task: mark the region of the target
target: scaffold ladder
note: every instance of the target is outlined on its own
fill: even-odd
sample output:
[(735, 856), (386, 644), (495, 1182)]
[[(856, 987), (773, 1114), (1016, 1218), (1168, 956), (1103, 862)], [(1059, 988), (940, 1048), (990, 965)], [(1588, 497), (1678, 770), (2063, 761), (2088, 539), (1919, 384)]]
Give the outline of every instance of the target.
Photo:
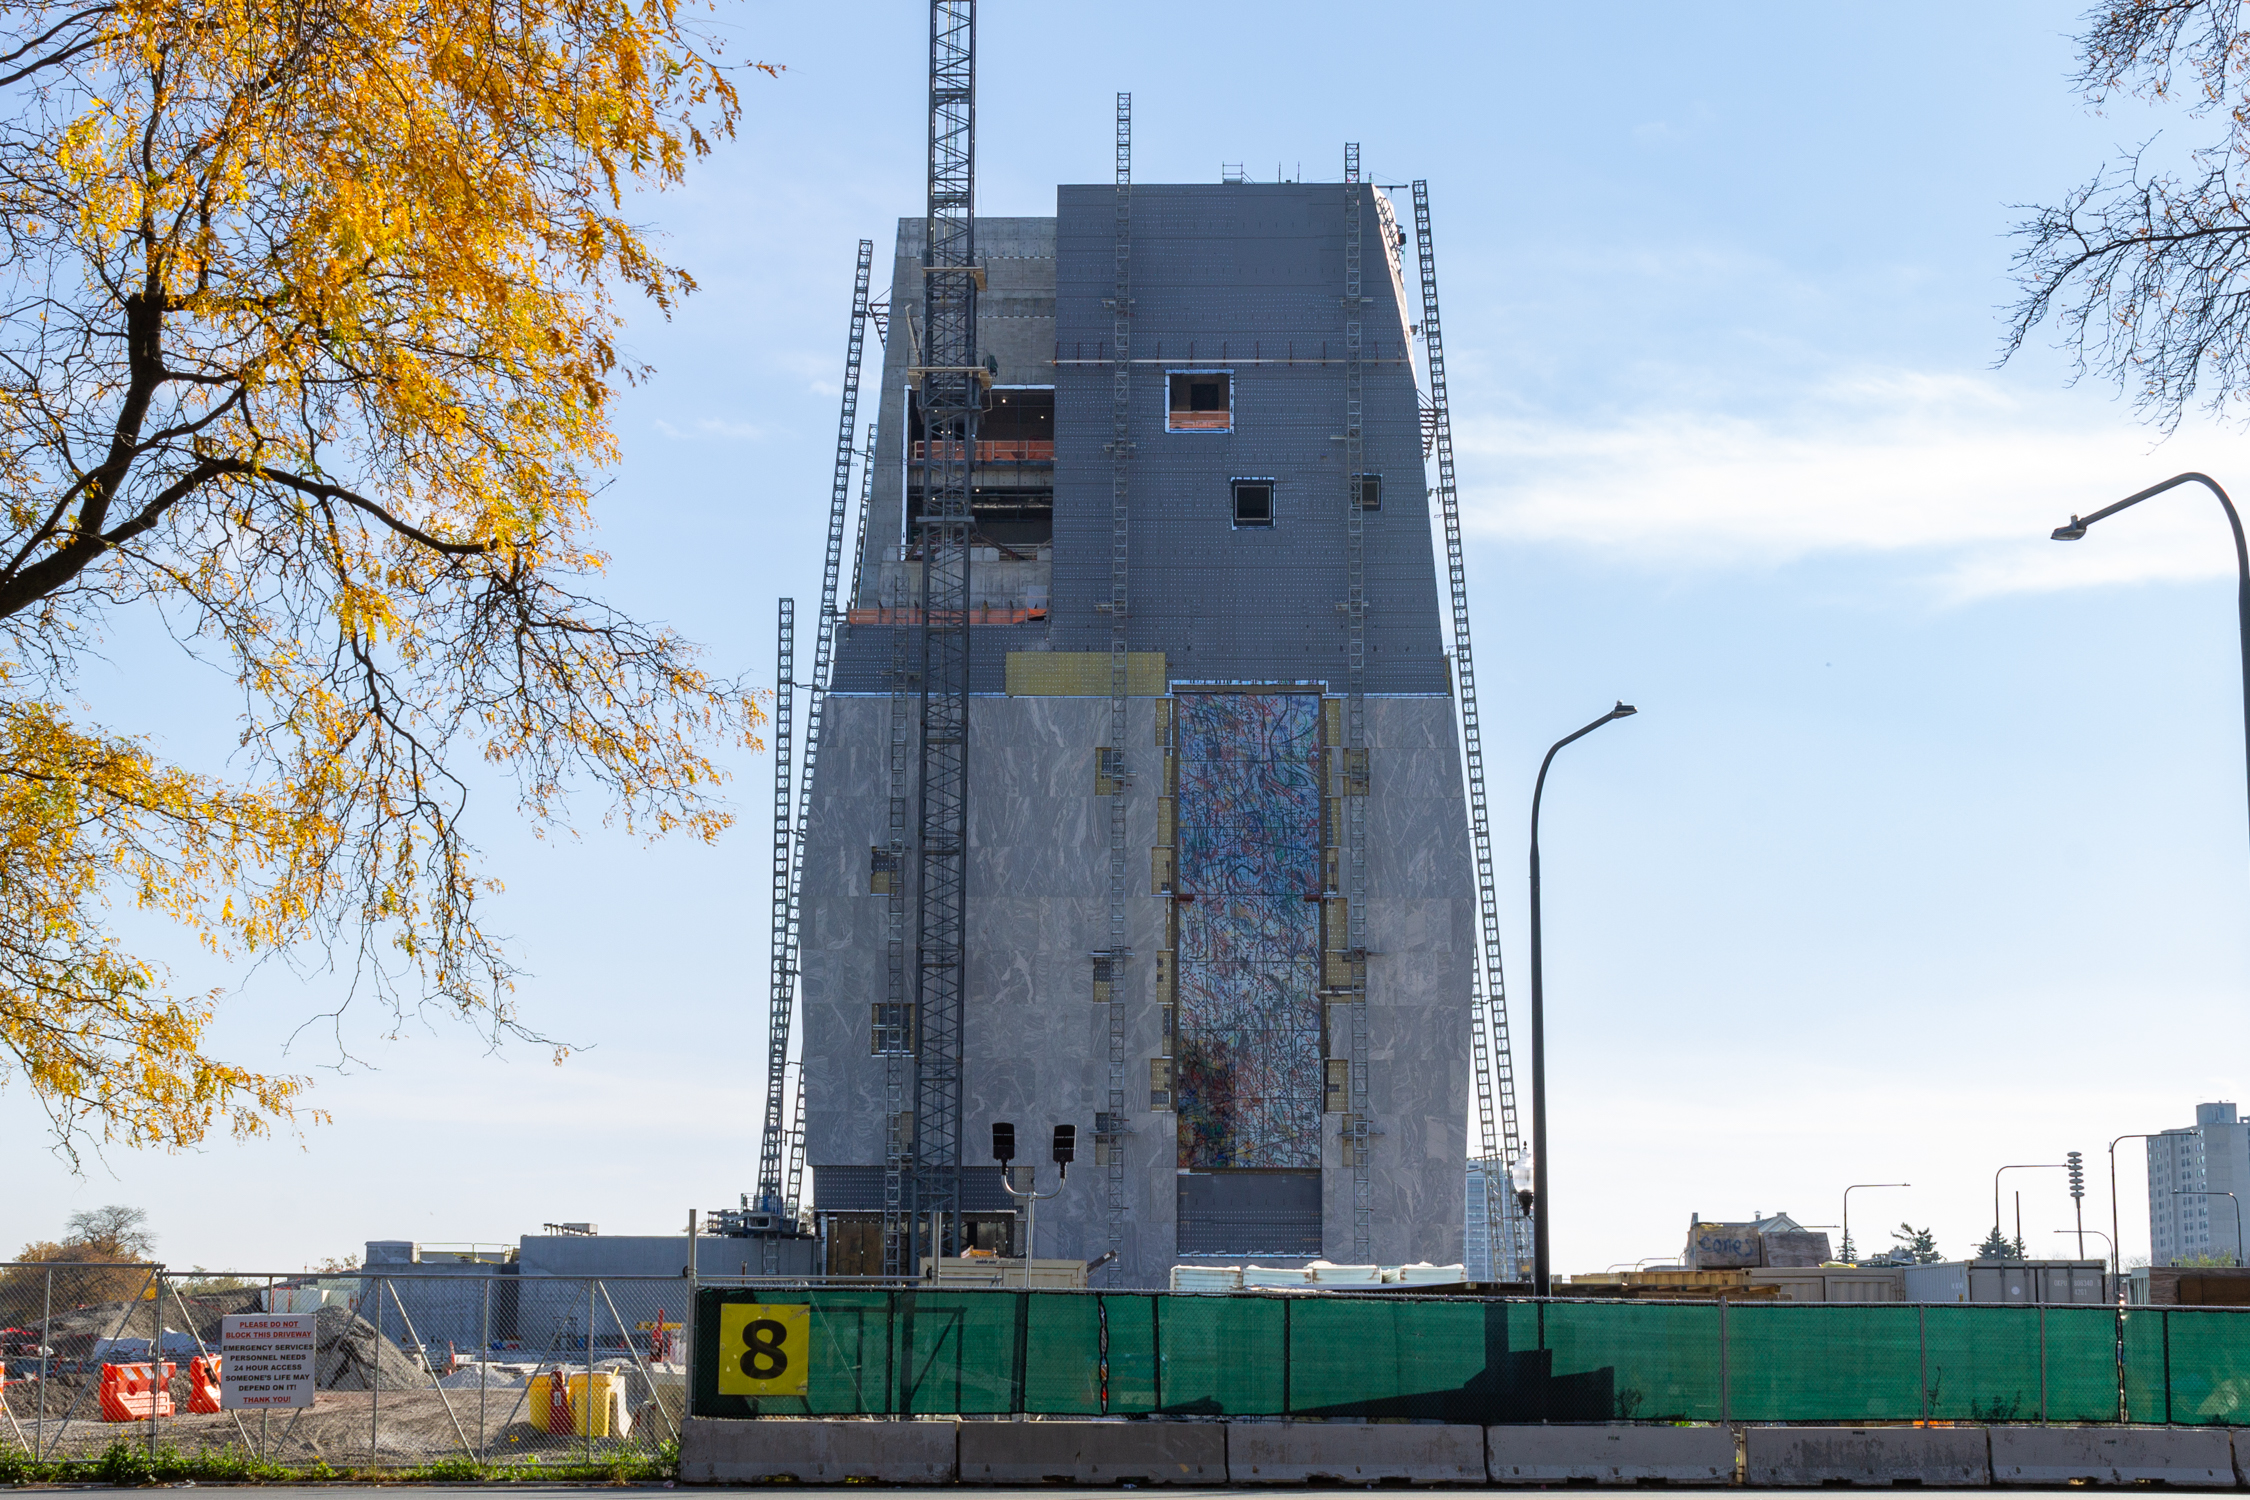
[(1112, 435), (1108, 446), (1113, 487), (1109, 609), (1110, 627), (1108, 765), (1104, 768), (1111, 781), (1109, 845), (1108, 1046), (1108, 1108), (1097, 1138), (1105, 1154), (1104, 1200), (1107, 1261), (1104, 1284), (1117, 1286), (1124, 1272), (1123, 1240), (1126, 1217), (1126, 1021), (1128, 986), (1124, 972), (1130, 949), (1126, 910), (1127, 848), (1129, 633), (1129, 553), (1130, 408), (1131, 94), (1116, 95), (1115, 134), (1115, 285), (1111, 303), (1115, 357), (1112, 369)]
[[(792, 940), (797, 922), (792, 898), (795, 845), (792, 820), (794, 803), (792, 741), (794, 697), (793, 667), (795, 615), (793, 598), (778, 600), (775, 679), (770, 738), (773, 758), (772, 896), (769, 1010), (769, 1056), (756, 1204), (761, 1213), (780, 1214), (782, 1207), (786, 1073), (792, 997)], [(769, 1236), (764, 1248), (769, 1259), (777, 1249)]]
[(1342, 1144), (1352, 1176), (1353, 1256), (1362, 1263), (1371, 1257), (1371, 1215), (1368, 999), (1366, 960), (1366, 794), (1370, 788), (1365, 694), (1366, 604), (1364, 542), (1363, 320), (1362, 217), (1368, 190), (1361, 182), (1359, 144), (1345, 146), (1344, 325), (1345, 416), (1343, 438), (1345, 465), (1347, 676), (1343, 800), (1346, 823), (1348, 959), (1351, 981), (1349, 1000), (1349, 1105)]
[[(792, 860), (788, 893), (786, 977), (793, 993), (790, 1004), (775, 1006), (770, 1066), (786, 1075), (796, 1007), (793, 995), (801, 993), (802, 889), (815, 771), (823, 741), (826, 706), (840, 616), (839, 601), (844, 545), (851, 501), (858, 400), (870, 312), (873, 240), (861, 239), (858, 244), (828, 522), (812, 672), (806, 687), (807, 703), (792, 829)], [(800, 1070), (783, 1131), (786, 1166), (779, 1187), (779, 1210), (791, 1225), (799, 1225), (803, 1211), (803, 1082)], [(769, 1260), (778, 1250), (769, 1246)]]
[(1445, 365), (1427, 183), (1418, 179), (1411, 184), (1423, 309), (1421, 325), (1428, 377), (1429, 429), (1437, 464), (1437, 492), (1444, 534), (1451, 603), (1453, 686), (1459, 708), (1465, 784), (1479, 902), (1481, 964), (1472, 970), (1472, 1058), (1486, 1199), (1487, 1245), (1495, 1267), (1504, 1251), (1514, 1261), (1508, 1279), (1523, 1279), (1523, 1217), (1509, 1186), (1509, 1168), (1520, 1150), (1493, 858)]

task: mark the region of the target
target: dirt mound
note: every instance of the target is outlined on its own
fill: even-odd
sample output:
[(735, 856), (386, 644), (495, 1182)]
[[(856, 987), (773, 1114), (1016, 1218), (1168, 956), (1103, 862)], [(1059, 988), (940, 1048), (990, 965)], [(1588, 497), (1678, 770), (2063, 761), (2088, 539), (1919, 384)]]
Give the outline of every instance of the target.
[(383, 1390), (414, 1390), (428, 1387), (432, 1383), (430, 1373), (372, 1325), (344, 1308), (324, 1307), (316, 1314), (316, 1388), (341, 1391), (374, 1389), (378, 1381)]

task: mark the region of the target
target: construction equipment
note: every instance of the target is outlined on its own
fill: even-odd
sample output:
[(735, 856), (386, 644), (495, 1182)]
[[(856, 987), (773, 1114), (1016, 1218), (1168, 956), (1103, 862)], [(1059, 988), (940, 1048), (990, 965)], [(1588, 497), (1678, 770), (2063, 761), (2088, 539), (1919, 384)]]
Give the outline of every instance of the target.
[(915, 530), (921, 556), (920, 678), (917, 689), (919, 745), (915, 836), (911, 1177), (906, 1264), (919, 1264), (925, 1227), (933, 1255), (942, 1255), (958, 1231), (962, 1156), (960, 1130), (964, 1028), (971, 485), (979, 415), (988, 374), (978, 359), (976, 308), (982, 269), (976, 258), (974, 226), (974, 0), (932, 0), (929, 102), (929, 157), (923, 265), (925, 341), (915, 376), (927, 453), (922, 508)]

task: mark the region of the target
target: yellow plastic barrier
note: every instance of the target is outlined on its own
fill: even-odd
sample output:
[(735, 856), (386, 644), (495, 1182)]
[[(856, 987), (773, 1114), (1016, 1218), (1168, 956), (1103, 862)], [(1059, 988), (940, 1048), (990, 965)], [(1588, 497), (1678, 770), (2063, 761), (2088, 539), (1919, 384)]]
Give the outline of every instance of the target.
[(548, 1372), (533, 1377), (527, 1402), (530, 1422), (547, 1432), (577, 1436), (628, 1437), (631, 1421), (626, 1405), (626, 1379), (621, 1372), (596, 1371), (592, 1375), (592, 1400), (588, 1400), (588, 1374), (582, 1370), (574, 1373)]

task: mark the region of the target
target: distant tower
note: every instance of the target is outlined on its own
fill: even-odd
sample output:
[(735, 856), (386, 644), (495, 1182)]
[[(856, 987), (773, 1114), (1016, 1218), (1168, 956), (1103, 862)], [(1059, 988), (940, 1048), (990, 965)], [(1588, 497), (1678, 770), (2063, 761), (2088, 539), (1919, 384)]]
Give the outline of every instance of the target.
[(2230, 1192), (2250, 1201), (2250, 1124), (2239, 1119), (2235, 1103), (2220, 1101), (2196, 1105), (2196, 1126), (2163, 1131), (2146, 1142), (2148, 1160), (2151, 1263), (2162, 1267), (2209, 1257), (2230, 1257), (2235, 1265), (2245, 1265), (2234, 1205), (2223, 1195)]
[[(1111, 728), (1120, 192), (1113, 184), (1060, 187), (1053, 219), (977, 219), (977, 361), (988, 373), (971, 479), (966, 993), (959, 1135), (968, 1145), (958, 1226), (944, 1244), (1005, 1248), (1014, 1204), (977, 1150), (998, 1118), (1035, 1143), (1074, 1123), (1091, 1156), (1040, 1214), (1038, 1256), (1094, 1258), (1117, 1237), (1116, 1285), (1160, 1285), (1178, 1261), (1453, 1261), (1462, 1257), (1471, 977), (1479, 936), (1456, 723), (1443, 642), (1398, 223), (1387, 197), (1367, 184), (1226, 184), (1130, 189), (1130, 345), (1123, 417), (1130, 520), (1124, 744)], [(899, 1015), (887, 971), (891, 896), (915, 869), (892, 850), (892, 777), (899, 638), (920, 624), (918, 532), (935, 455), (913, 398), (924, 281), (922, 221), (900, 221), (867, 542), (828, 701), (802, 872), (806, 1154), (837, 1271), (880, 1272), (887, 1155), (915, 1129), (892, 1104), (915, 1019)], [(1122, 950), (1111, 925), (1111, 799), (1122, 784), (1129, 860)], [(1110, 1107), (1113, 1015), (1131, 1062), (1122, 1118)], [(1122, 1214), (1108, 1201), (1111, 1160), (1123, 1163)]]

